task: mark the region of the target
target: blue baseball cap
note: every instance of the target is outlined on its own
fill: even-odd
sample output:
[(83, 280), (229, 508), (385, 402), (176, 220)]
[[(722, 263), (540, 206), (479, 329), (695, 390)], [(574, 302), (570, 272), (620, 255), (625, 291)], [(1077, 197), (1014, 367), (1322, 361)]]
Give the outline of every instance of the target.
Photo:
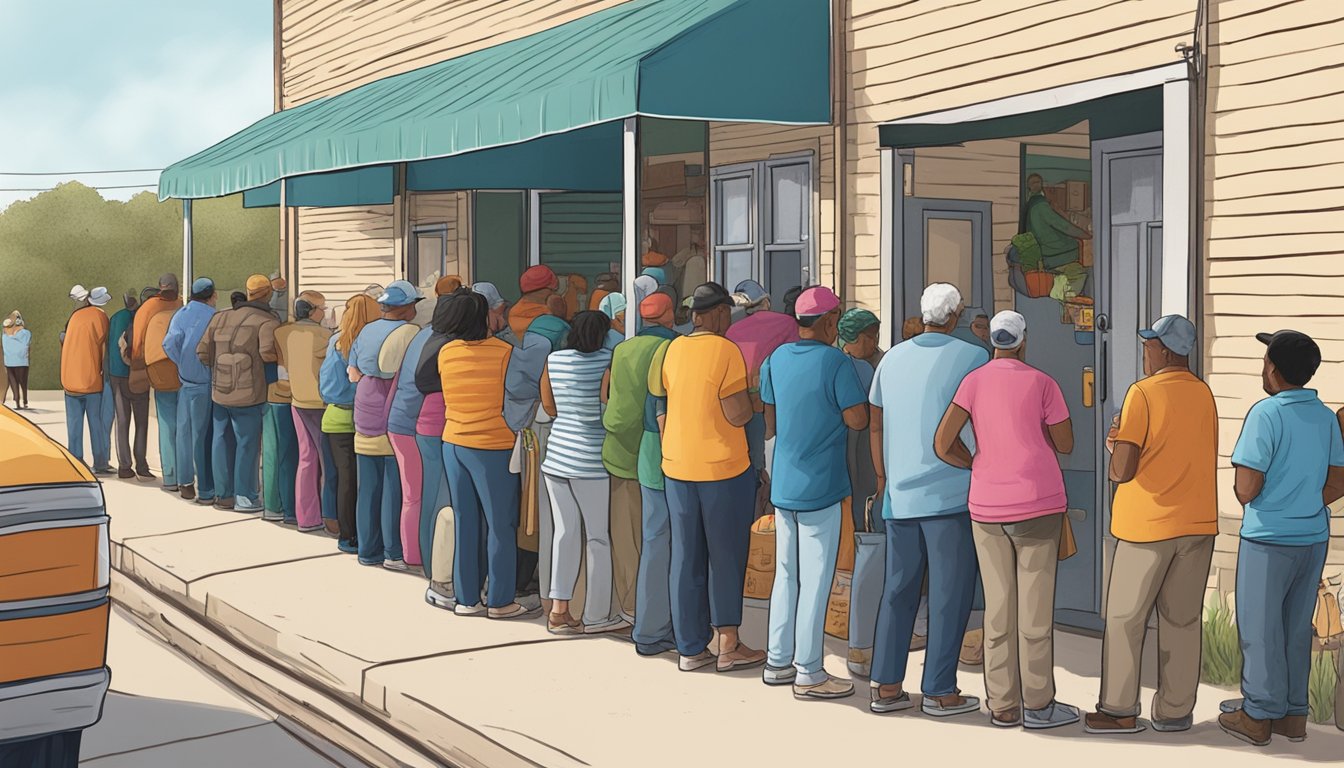
[(213, 280), (207, 277), (201, 277), (194, 280), (191, 286), (192, 295), (201, 294), (213, 290), (215, 286)]
[(1138, 335), (1145, 340), (1158, 340), (1168, 349), (1179, 356), (1189, 356), (1193, 350), (1197, 339), (1195, 325), (1182, 315), (1168, 315), (1160, 318), (1148, 329), (1140, 330)]
[(748, 305), (753, 305), (759, 302), (768, 296), (768, 293), (760, 283), (754, 280), (748, 279), (740, 282), (736, 287), (734, 293), (742, 294), (746, 297)]
[(379, 304), (392, 307), (401, 307), (413, 304), (423, 299), (423, 297), (415, 286), (406, 280), (395, 280), (375, 299)]

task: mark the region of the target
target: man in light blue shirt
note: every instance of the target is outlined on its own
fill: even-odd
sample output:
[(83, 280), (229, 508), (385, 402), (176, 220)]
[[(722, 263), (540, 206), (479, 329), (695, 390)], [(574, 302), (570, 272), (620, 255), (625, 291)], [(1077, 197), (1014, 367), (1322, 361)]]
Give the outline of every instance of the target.
[(211, 425), (213, 413), (211, 394), (211, 373), (199, 360), (196, 349), (215, 310), (217, 297), (213, 280), (202, 276), (192, 283), (191, 299), (185, 307), (173, 315), (164, 338), (164, 352), (177, 367), (181, 388), (178, 395), (177, 410), (176, 460), (180, 495), (187, 500), (196, 498), (201, 505), (213, 504), (216, 496), (211, 453)]
[[(939, 717), (976, 712), (979, 699), (959, 695), (956, 680), (959, 652), (973, 602), (977, 570), (968, 506), (971, 472), (945, 464), (934, 452), (934, 434), (963, 377), (989, 360), (986, 350), (953, 337), (964, 308), (959, 291), (952, 285), (937, 282), (926, 288), (920, 301), (924, 332), (888, 351), (876, 369), (870, 392), (872, 453), (886, 530), (886, 571), (882, 601), (879, 608), (871, 679), (874, 684), (870, 709), (879, 714), (903, 710), (914, 706), (903, 685), (926, 565), (928, 569), (929, 631), (922, 687), (924, 713)], [(962, 438), (973, 451), (973, 437), (967, 429)]]
[(1275, 734), (1296, 742), (1305, 739), (1313, 613), (1329, 540), (1329, 504), (1344, 496), (1344, 448), (1339, 419), (1319, 399), (1315, 390), (1305, 388), (1322, 362), (1318, 345), (1303, 333), (1287, 330), (1255, 337), (1267, 346), (1262, 375), (1263, 390), (1270, 396), (1254, 404), (1247, 416), (1231, 459), (1236, 470), (1234, 491), (1244, 510), (1236, 580), (1236, 616), (1244, 660), (1241, 684), (1243, 699), (1224, 702), (1219, 723), (1226, 733), (1257, 746), (1267, 745)]

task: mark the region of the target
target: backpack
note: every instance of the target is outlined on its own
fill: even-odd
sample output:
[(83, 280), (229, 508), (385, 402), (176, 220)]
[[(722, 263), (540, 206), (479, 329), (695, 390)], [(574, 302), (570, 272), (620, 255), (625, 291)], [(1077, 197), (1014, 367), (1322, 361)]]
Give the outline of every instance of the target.
[(554, 315), (547, 314), (538, 316), (527, 328), (527, 333), (536, 333), (546, 338), (551, 343), (551, 352), (558, 351), (563, 348), (570, 328), (569, 324), (561, 318)]
[(154, 389), (161, 391), (178, 391), (181, 385), (176, 364), (168, 357), (163, 345), (171, 319), (177, 312), (158, 312), (151, 318), (147, 326), (145, 341), (145, 364), (149, 379)]

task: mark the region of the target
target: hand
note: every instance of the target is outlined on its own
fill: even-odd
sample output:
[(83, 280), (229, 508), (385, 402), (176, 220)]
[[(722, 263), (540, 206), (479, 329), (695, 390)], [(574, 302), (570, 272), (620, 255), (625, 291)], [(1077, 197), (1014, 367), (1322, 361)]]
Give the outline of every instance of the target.
[(1118, 414), (1113, 417), (1105, 442), (1105, 447), (1108, 452), (1113, 453), (1118, 434), (1119, 422), (1120, 416)]

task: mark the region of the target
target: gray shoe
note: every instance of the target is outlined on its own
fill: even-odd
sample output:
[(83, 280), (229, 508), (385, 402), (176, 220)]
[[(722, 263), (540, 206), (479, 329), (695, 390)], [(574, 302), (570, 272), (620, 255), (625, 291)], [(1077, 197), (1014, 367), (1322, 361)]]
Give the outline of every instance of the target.
[(872, 686), (871, 691), (870, 711), (877, 714), (886, 714), (911, 709), (914, 705), (907, 692), (903, 690), (897, 697), (879, 697), (878, 693), (880, 689)]
[(776, 667), (772, 666), (767, 663), (762, 674), (762, 680), (764, 684), (772, 686), (780, 686), (792, 684), (796, 680), (797, 674), (796, 669), (792, 665), (785, 667)]
[(404, 561), (405, 560), (385, 560), (382, 564), (385, 569), (394, 571), (405, 572), (410, 569)]
[(958, 704), (945, 706), (938, 701), (936, 697), (924, 696), (921, 703), (921, 710), (924, 714), (934, 717), (948, 717), (976, 712), (980, 710), (980, 701), (977, 697), (969, 696), (962, 696), (963, 701)]
[(1232, 713), (1242, 709), (1244, 704), (1244, 698), (1235, 698), (1222, 701), (1219, 706), (1221, 713)]
[(1192, 715), (1188, 715), (1182, 718), (1166, 720), (1160, 720), (1156, 718), (1152, 718), (1150, 722), (1154, 730), (1160, 732), (1181, 732), (1190, 730), (1193, 724), (1193, 719)]
[(457, 603), (453, 594), (451, 585), (440, 582), (435, 582), (431, 581), (425, 593), (425, 599), (427, 603), (435, 607), (450, 611), (455, 609)]
[(1081, 718), (1080, 710), (1076, 707), (1056, 701), (1044, 708), (1038, 710), (1024, 709), (1023, 726), (1028, 729), (1048, 729), (1066, 726), (1079, 722)]

